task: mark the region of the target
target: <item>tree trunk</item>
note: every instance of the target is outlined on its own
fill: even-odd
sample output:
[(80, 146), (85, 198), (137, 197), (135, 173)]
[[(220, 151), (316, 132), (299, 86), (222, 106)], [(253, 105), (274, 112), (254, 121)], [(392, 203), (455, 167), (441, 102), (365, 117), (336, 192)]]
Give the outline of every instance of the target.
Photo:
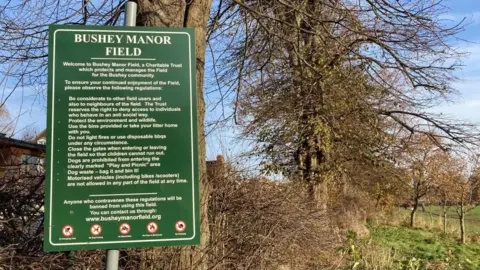
[(443, 233), (446, 234), (447, 228), (447, 214), (446, 201), (444, 201), (442, 206), (443, 218)]
[(199, 166), (200, 212), (201, 223), (200, 227), (201, 233), (201, 244), (196, 247), (186, 247), (182, 248), (179, 269), (207, 269), (207, 248), (210, 235), (208, 224), (208, 200), (210, 189), (207, 179), (206, 168), (206, 154), (204, 130), (205, 105), (203, 95), (204, 70), (207, 26), (212, 0), (179, 1), (177, 0), (159, 0), (155, 1), (145, 0), (138, 0), (139, 10), (137, 20), (137, 25), (142, 26), (171, 27), (188, 27), (195, 28), (196, 76), (197, 106), (198, 152), (199, 158), (198, 162)]
[(328, 183), (325, 181), (318, 183), (311, 181), (312, 182), (308, 182), (308, 197), (311, 204), (315, 209), (323, 210), (327, 210), (328, 204)]
[(415, 202), (415, 203), (411, 212), (410, 221), (410, 226), (413, 227), (415, 226), (415, 215), (418, 208), (418, 202)]
[(207, 251), (210, 235), (208, 217), (208, 201), (210, 193), (210, 185), (207, 178), (206, 161), (206, 146), (204, 130), (205, 106), (203, 90), (204, 78), (205, 55), (206, 49), (206, 38), (208, 21), (212, 0), (197, 0), (189, 2), (187, 9), (184, 27), (195, 27), (196, 57), (197, 108), (197, 122), (199, 146), (198, 147), (199, 158), (198, 165), (199, 163), (200, 209), (200, 214), (201, 222), (200, 226), (201, 234), (201, 245), (192, 249), (192, 262), (190, 268), (202, 270), (208, 268), (208, 262)]
[(447, 214), (444, 210), (443, 215), (443, 231), (445, 235), (447, 232)]
[(462, 203), (460, 207), (460, 220), (459, 218), (460, 224), (460, 242), (463, 244), (465, 244), (465, 215), (463, 203)]

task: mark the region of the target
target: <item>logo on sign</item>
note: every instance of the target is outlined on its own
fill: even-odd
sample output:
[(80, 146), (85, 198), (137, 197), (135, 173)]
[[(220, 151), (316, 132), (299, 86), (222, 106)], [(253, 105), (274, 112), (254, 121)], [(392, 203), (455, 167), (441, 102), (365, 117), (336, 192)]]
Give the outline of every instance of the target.
[(73, 235), (74, 231), (73, 227), (70, 225), (65, 225), (62, 229), (62, 235), (65, 237), (71, 237)]
[(158, 227), (157, 223), (153, 222), (151, 222), (147, 224), (147, 230), (149, 233), (153, 233), (157, 232), (158, 228)]
[(181, 221), (177, 221), (175, 225), (175, 230), (178, 232), (184, 232), (186, 228), (186, 226), (185, 222), (180, 220)]
[(94, 236), (96, 236), (100, 235), (102, 231), (102, 227), (98, 224), (93, 224), (95, 225), (92, 225), (90, 229), (90, 233)]
[(129, 233), (130, 231), (130, 225), (126, 223), (122, 223), (119, 228), (120, 233), (123, 235), (125, 235)]

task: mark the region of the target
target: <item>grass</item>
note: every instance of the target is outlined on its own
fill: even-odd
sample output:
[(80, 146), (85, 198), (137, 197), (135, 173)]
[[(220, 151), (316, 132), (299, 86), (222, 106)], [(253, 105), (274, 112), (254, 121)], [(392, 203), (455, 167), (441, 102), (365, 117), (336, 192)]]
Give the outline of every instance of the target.
[(480, 244), (475, 244), (461, 245), (456, 241), (449, 238), (440, 236), (438, 233), (427, 231), (423, 229), (389, 226), (381, 226), (371, 230), (371, 237), (367, 240), (356, 241), (356, 249), (351, 247), (352, 251), (357, 253), (354, 257), (355, 262), (350, 265), (349, 269), (413, 269), (480, 269)]
[(421, 229), (402, 227), (394, 227), (384, 226), (376, 228), (372, 231), (372, 240), (381, 246), (392, 249), (398, 256), (397, 261), (402, 262), (410, 261), (413, 258), (420, 260), (422, 268), (426, 269), (435, 267), (441, 269), (480, 269), (480, 244), (461, 245), (456, 241), (449, 238), (440, 236), (437, 232), (432, 232)]
[[(389, 225), (382, 225), (370, 226), (371, 236), (367, 239), (355, 239), (355, 237), (351, 237), (351, 244), (349, 248), (352, 260), (347, 269), (376, 269), (380, 270), (397, 269), (413, 269), (417, 270), (424, 269), (442, 270), (451, 269), (480, 269), (480, 244), (472, 242), (463, 245), (458, 242), (458, 235), (454, 234), (443, 235), (442, 231), (441, 218), (423, 213), (418, 215), (417, 219), (419, 228), (411, 228), (407, 226), (409, 211), (396, 211), (395, 217), (399, 219)], [(452, 224), (452, 229), (458, 226), (458, 221), (451, 218)], [(474, 222), (469, 225), (471, 229), (478, 225)]]

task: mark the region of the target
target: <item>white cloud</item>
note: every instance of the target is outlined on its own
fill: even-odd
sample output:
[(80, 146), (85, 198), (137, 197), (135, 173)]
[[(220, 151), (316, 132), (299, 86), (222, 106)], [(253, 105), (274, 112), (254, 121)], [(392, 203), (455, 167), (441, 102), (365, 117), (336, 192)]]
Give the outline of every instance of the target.
[(441, 15), (439, 19), (445, 20), (451, 23), (458, 23), (464, 20), (464, 22), (470, 25), (479, 24), (480, 22), (480, 11), (473, 11), (475, 12), (463, 13), (446, 13)]
[(471, 123), (480, 124), (480, 114), (476, 113), (480, 110), (480, 99), (470, 100), (453, 104), (447, 104), (436, 107), (430, 111), (436, 113), (440, 113), (446, 116), (454, 119), (458, 119), (460, 121), (466, 121)]
[[(463, 59), (462, 59), (464, 66), (462, 70), (463, 74), (472, 71), (479, 70), (480, 68), (480, 43), (478, 42), (472, 42), (470, 43), (465, 43), (464, 45), (457, 47), (458, 51), (463, 53), (467, 53), (467, 56)], [(479, 73), (474, 73), (477, 74)]]
[(454, 83), (453, 86), (459, 91), (461, 96), (457, 98), (456, 102), (452, 103), (445, 103), (430, 110), (436, 113), (441, 113), (458, 119), (465, 120), (471, 122), (480, 123), (480, 76), (472, 76), (470, 77), (465, 77), (459, 82)]

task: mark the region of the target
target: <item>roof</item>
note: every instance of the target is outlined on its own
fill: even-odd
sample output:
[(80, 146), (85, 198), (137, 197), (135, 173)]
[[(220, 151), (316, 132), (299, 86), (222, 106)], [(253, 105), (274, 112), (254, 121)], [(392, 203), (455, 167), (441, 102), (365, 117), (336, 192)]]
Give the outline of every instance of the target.
[(0, 136), (0, 148), (10, 147), (14, 147), (29, 150), (45, 152), (46, 148), (46, 146), (44, 145), (26, 141), (15, 139), (4, 136)]

